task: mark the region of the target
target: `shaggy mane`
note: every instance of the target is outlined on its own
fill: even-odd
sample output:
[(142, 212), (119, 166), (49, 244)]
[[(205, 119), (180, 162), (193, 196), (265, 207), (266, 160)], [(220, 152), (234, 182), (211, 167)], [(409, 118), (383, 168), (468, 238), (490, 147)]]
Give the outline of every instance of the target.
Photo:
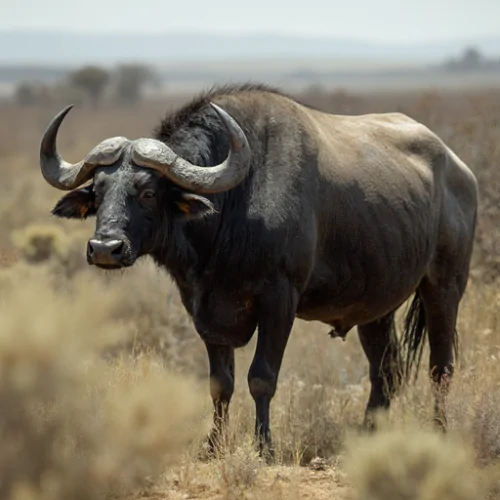
[(195, 97), (189, 102), (185, 104), (179, 109), (167, 114), (160, 123), (154, 130), (154, 137), (161, 140), (169, 139), (176, 130), (188, 124), (199, 116), (200, 111), (214, 98), (225, 95), (235, 95), (249, 92), (270, 93), (296, 100), (276, 87), (260, 83), (241, 83), (239, 84), (233, 84), (215, 85)]

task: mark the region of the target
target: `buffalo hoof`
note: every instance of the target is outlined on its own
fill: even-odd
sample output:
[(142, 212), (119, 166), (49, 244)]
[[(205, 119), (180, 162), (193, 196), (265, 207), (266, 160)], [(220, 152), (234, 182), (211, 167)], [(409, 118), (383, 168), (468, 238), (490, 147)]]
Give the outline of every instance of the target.
[(369, 434), (374, 433), (377, 429), (377, 425), (375, 417), (373, 413), (374, 412), (368, 411), (365, 415), (363, 422), (362, 428), (364, 432)]
[(208, 462), (214, 460), (223, 458), (225, 446), (217, 433), (212, 432), (205, 441), (202, 445), (201, 449), (198, 454), (198, 460), (204, 462)]
[(259, 457), (268, 465), (273, 465), (275, 462), (275, 451), (272, 441), (267, 441), (257, 440), (256, 446), (258, 453)]
[(275, 464), (276, 459), (275, 458), (275, 454), (274, 449), (265, 447), (265, 449), (259, 452), (259, 457), (265, 461), (266, 465), (271, 465)]

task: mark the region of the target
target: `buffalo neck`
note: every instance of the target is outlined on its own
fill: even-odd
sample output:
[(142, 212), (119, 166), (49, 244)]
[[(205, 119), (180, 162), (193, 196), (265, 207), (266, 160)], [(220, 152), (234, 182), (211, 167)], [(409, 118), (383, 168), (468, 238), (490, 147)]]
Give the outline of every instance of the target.
[[(151, 255), (157, 264), (168, 272), (180, 286), (188, 286), (188, 283), (199, 283), (209, 280), (216, 271), (228, 276), (228, 280), (234, 279), (234, 270), (231, 270), (231, 259), (232, 249), (243, 238), (242, 232), (246, 229), (240, 226), (235, 235), (234, 222), (243, 216), (247, 205), (247, 196), (244, 186), (248, 184), (249, 179), (230, 191), (212, 194), (201, 194), (214, 204), (216, 212), (199, 218), (183, 221), (171, 216), (167, 213), (162, 225), (169, 228), (165, 236), (156, 246)], [(226, 129), (210, 117), (201, 115), (188, 126), (177, 128), (171, 135), (157, 132), (155, 137), (163, 141), (176, 153), (192, 163), (202, 166), (211, 166), (222, 162), (227, 156), (229, 145)]]

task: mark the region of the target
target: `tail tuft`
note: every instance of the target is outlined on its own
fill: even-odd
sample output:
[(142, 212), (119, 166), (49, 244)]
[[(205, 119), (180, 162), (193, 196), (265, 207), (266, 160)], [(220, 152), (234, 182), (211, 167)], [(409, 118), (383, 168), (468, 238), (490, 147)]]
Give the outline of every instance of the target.
[(405, 357), (405, 377), (408, 382), (412, 372), (415, 368), (415, 379), (417, 378), (423, 352), (425, 339), (427, 333), (426, 318), (424, 306), (418, 291), (415, 294), (405, 319), (404, 331), (402, 341), (402, 351)]

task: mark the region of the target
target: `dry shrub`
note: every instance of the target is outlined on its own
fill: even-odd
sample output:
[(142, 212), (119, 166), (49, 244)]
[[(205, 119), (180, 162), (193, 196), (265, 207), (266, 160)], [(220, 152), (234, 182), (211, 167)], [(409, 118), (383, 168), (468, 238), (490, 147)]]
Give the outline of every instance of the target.
[(500, 407), (500, 390), (497, 387), (490, 392), (483, 393), (481, 398), (475, 409), (473, 419), (473, 428), (472, 426), (475, 447), (477, 451), (477, 457), (479, 462), (483, 464), (488, 464), (494, 461), (500, 461), (500, 421), (498, 417), (498, 410)]
[[(473, 443), (477, 465), (482, 467), (496, 464), (500, 465), (500, 421), (498, 417), (498, 409), (500, 405), (500, 391), (498, 387), (498, 370), (496, 357), (492, 359), (487, 356), (480, 356), (478, 352), (470, 361), (470, 365), (457, 377), (456, 386), (454, 393), (454, 397), (450, 398), (448, 405), (449, 409), (450, 422), (454, 429), (458, 430)], [(485, 351), (484, 346), (478, 346), (480, 351)]]
[(115, 355), (129, 353), (134, 356), (145, 354), (159, 356), (168, 369), (205, 377), (208, 369), (205, 349), (201, 340), (197, 335), (191, 321), (182, 305), (176, 289), (172, 285), (171, 281), (164, 271), (157, 268), (151, 260), (146, 259), (136, 265), (135, 269), (122, 273), (114, 273), (106, 276), (96, 270), (85, 269), (84, 275), (92, 274), (94, 279), (106, 287), (107, 292), (115, 296), (115, 305), (112, 312), (113, 316), (120, 319), (124, 325), (123, 336), (107, 351)]
[[(295, 374), (292, 366), (283, 366), (277, 392), (271, 403), (271, 425), (276, 463), (284, 465), (306, 465), (314, 458), (318, 457), (332, 459), (342, 451), (344, 438), (347, 429), (352, 426), (357, 427), (359, 419), (363, 417), (363, 409), (365, 395), (360, 387), (345, 387), (331, 383), (319, 384), (314, 383), (315, 378), (308, 374), (305, 366), (304, 379), (299, 379)], [(236, 373), (235, 392), (230, 407), (229, 429), (219, 445), (225, 453), (235, 453), (242, 442), (253, 438), (255, 421), (255, 404), (248, 390), (247, 373), (255, 349), (256, 337), (246, 348), (236, 351)], [(286, 365), (297, 359), (294, 352), (300, 342), (303, 325), (299, 323), (297, 327)], [(335, 353), (334, 343), (325, 332), (323, 338)], [(307, 365), (314, 367), (310, 352), (305, 351)], [(318, 343), (322, 338), (318, 331)]]
[(293, 377), (281, 383), (279, 399), (276, 400), (274, 415), (274, 428), (279, 429), (277, 447), (279, 462), (300, 465), (308, 464), (313, 458), (318, 457), (330, 459), (338, 454), (341, 450), (349, 415), (345, 414), (347, 400), (338, 387), (318, 384), (309, 385)]
[(450, 435), (446, 436), (417, 428), (401, 428), (381, 431), (372, 436), (354, 439), (349, 444), (349, 453), (346, 459), (346, 468), (359, 500), (477, 500), (482, 497), (481, 489), (473, 468), (472, 452), (464, 443)]
[(47, 264), (54, 278), (70, 279), (87, 265), (85, 258), (85, 247), (87, 238), (82, 232), (74, 231), (70, 234), (59, 225), (53, 224), (30, 224), (11, 232), (11, 239), (20, 256), (26, 263), (35, 265), (40, 264)]
[(11, 237), (22, 259), (13, 266), (0, 272), (0, 286), (12, 286), (22, 278), (31, 281), (44, 281), (63, 293), (71, 293), (80, 282), (86, 282), (84, 293), (91, 296), (100, 293), (113, 297), (108, 306), (107, 315), (122, 323), (121, 335), (111, 344), (106, 347), (106, 353), (110, 356), (151, 354), (162, 357), (165, 367), (177, 371), (181, 369), (205, 375), (207, 363), (205, 351), (193, 329), (192, 323), (181, 303), (177, 292), (166, 273), (155, 266), (150, 258), (142, 258), (133, 268), (123, 272), (106, 272), (89, 266), (86, 261), (85, 251), (88, 233), (82, 230), (69, 233), (57, 224), (32, 224), (13, 231)]
[[(334, 340), (328, 335), (329, 328), (324, 325), (296, 320), (284, 358), (276, 394), (271, 403), (271, 426), (277, 462), (284, 465), (305, 465), (318, 456), (330, 460), (342, 451), (346, 430), (361, 425), (369, 384), (366, 371), (367, 363), (360, 348), (355, 330), (350, 334), (345, 342)], [(230, 430), (226, 445), (231, 451), (246, 438), (254, 435), (255, 404), (248, 391), (247, 373), (255, 351), (257, 336), (243, 349), (238, 349), (235, 354), (236, 375), (235, 392), (230, 408)]]
[(1, 292), (0, 319), (0, 478), (0, 497), (11, 500), (38, 499), (96, 499), (140, 485), (148, 476), (160, 473), (179, 456), (204, 427), (199, 421), (200, 409), (195, 387), (190, 380), (174, 376), (146, 361), (125, 364), (118, 362), (108, 365), (95, 351), (121, 334), (121, 324), (108, 320), (107, 313), (112, 296), (87, 295), (82, 302), (82, 293), (66, 297), (55, 293), (41, 283), (25, 283)]
[(13, 237), (14, 243), (20, 248), (22, 257), (27, 261), (33, 263), (38, 263), (47, 260), (56, 254), (60, 258), (65, 258), (67, 252), (69, 240), (69, 236), (63, 232), (62, 228), (57, 226), (41, 225), (31, 225), (19, 230), (13, 232)]
[(262, 460), (258, 456), (258, 454), (253, 447), (251, 441), (237, 447), (233, 453), (229, 453), (225, 455), (221, 462), (219, 472), (220, 481), (226, 498), (230, 499), (245, 498), (245, 492), (251, 489), (255, 486), (259, 471), (263, 464)]

